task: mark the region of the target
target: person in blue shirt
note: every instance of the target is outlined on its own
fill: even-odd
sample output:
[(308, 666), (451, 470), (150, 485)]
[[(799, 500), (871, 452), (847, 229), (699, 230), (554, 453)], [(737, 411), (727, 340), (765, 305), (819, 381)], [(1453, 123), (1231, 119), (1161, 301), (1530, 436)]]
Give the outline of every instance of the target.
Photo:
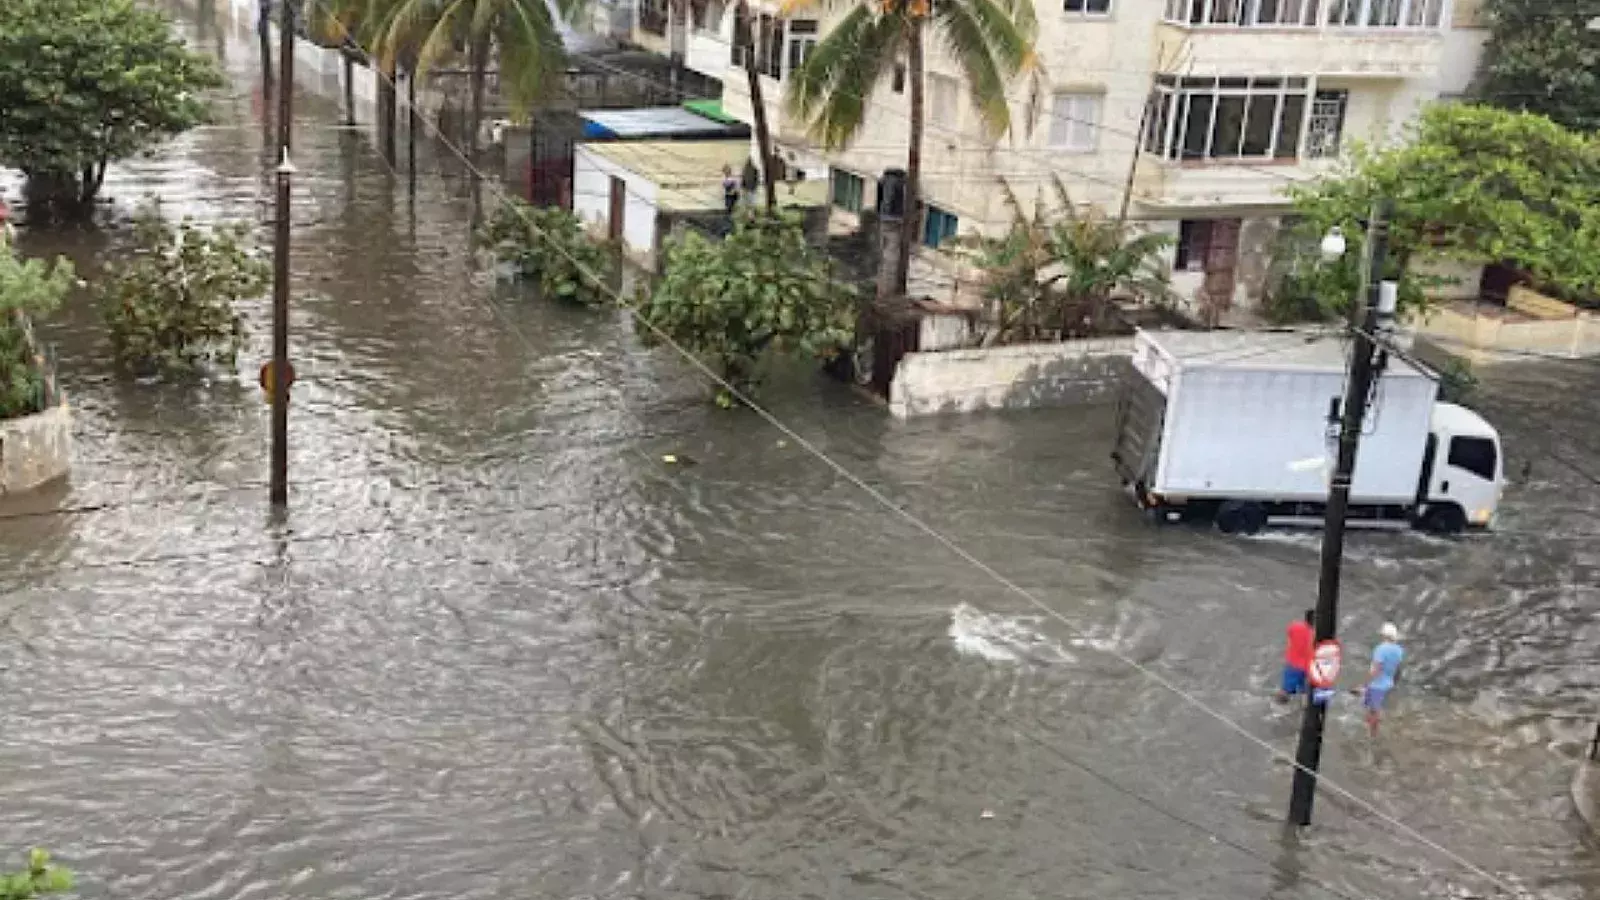
[(1404, 650), (1399, 641), (1399, 631), (1393, 623), (1385, 623), (1379, 631), (1383, 641), (1375, 647), (1372, 656), (1372, 664), (1363, 694), (1363, 705), (1366, 710), (1366, 721), (1371, 735), (1375, 738), (1378, 733), (1380, 715), (1388, 694), (1394, 687), (1404, 656)]

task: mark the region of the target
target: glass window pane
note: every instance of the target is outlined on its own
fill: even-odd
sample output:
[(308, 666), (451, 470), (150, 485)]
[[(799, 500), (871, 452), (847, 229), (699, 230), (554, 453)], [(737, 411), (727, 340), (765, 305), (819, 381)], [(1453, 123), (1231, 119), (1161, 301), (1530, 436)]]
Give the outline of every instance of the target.
[(1182, 124), (1184, 132), (1181, 147), (1181, 157), (1187, 159), (1195, 159), (1204, 158), (1207, 154), (1211, 112), (1214, 101), (1214, 97), (1203, 95), (1186, 95), (1187, 107)]
[(1275, 154), (1276, 158), (1285, 159), (1297, 157), (1300, 136), (1305, 113), (1306, 99), (1303, 95), (1290, 95), (1284, 98), (1278, 133)]
[(1227, 158), (1239, 155), (1243, 131), (1246, 106), (1246, 98), (1242, 96), (1223, 96), (1218, 98), (1216, 120), (1210, 156), (1214, 158)]
[(1253, 96), (1249, 98), (1242, 150), (1244, 156), (1265, 156), (1270, 152), (1279, 97), (1275, 94)]

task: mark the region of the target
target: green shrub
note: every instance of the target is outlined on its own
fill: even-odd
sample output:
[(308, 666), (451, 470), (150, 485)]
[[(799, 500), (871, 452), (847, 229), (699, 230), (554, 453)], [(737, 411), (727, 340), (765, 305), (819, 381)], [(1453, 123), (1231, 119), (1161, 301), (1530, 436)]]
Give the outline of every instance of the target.
[(603, 305), (611, 295), (608, 286), (619, 258), (615, 247), (591, 237), (581, 220), (576, 215), (559, 208), (533, 206), (519, 200), (509, 199), (500, 204), (480, 234), (481, 240), (491, 248), (497, 260), (512, 264), (520, 277), (533, 281), (542, 297), (587, 306)]

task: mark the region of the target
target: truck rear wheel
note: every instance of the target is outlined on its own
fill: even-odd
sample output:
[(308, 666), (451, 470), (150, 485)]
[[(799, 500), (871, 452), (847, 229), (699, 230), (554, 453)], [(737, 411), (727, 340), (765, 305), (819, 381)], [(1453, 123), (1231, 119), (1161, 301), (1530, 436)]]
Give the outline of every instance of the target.
[(1466, 514), (1459, 505), (1453, 503), (1431, 504), (1418, 523), (1418, 527), (1429, 533), (1437, 535), (1456, 535), (1464, 531), (1466, 524)]
[(1267, 512), (1261, 504), (1244, 501), (1226, 501), (1218, 509), (1215, 519), (1216, 528), (1225, 534), (1255, 535), (1263, 529), (1267, 522)]

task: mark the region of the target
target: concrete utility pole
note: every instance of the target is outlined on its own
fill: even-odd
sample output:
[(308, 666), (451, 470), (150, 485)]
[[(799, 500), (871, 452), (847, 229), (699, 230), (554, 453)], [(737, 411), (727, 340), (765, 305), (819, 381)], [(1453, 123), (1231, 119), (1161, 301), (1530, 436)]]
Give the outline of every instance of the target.
[(294, 374), (288, 356), (291, 196), (291, 177), (295, 170), (290, 160), (292, 133), (295, 31), (291, 0), (279, 0), (281, 9), (278, 135), (280, 162), (276, 170), (277, 186), (274, 253), (273, 341), (270, 371), (264, 371), (262, 380), (270, 395), (272, 415), (270, 502), (276, 510), (287, 506), (288, 437), (288, 397)]
[[(1315, 637), (1318, 644), (1335, 638), (1346, 518), (1367, 403), (1375, 376), (1375, 342), (1384, 295), (1383, 275), (1387, 254), (1389, 221), (1393, 214), (1393, 202), (1385, 199), (1375, 206), (1369, 226), (1366, 298), (1351, 309), (1352, 349), (1338, 434), (1338, 450), (1326, 508), (1317, 603), (1315, 610)], [(1298, 743), (1289, 816), (1289, 823), (1300, 826), (1310, 825), (1329, 697), (1313, 696), (1307, 704)]]

